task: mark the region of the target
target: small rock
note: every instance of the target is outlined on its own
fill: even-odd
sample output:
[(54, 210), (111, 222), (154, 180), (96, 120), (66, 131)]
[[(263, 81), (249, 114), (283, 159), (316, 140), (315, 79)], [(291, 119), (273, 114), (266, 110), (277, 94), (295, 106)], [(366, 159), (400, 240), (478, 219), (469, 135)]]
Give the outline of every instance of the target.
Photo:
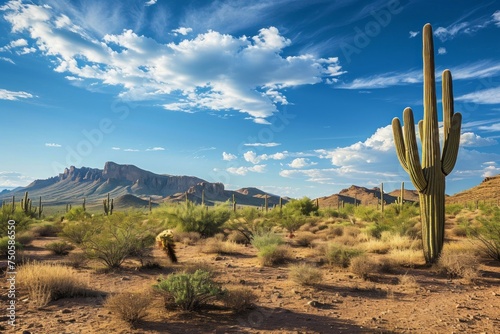
[(123, 281), (129, 281), (130, 279), (130, 277), (126, 276), (125, 276), (120, 279)]
[(69, 309), (64, 309), (60, 311), (60, 313), (65, 314), (71, 313), (73, 312)]
[(214, 259), (214, 261), (219, 261), (223, 260), (223, 257), (219, 256), (216, 256)]

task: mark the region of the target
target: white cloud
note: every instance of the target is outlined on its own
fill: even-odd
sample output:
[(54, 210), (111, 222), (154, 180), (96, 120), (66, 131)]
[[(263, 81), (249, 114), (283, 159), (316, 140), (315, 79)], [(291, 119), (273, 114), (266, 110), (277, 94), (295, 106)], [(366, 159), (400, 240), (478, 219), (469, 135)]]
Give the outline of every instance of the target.
[[(84, 21), (90, 14), (78, 12), (78, 8), (72, 6), (67, 15), (56, 12), (56, 9), (66, 10), (61, 6), (50, 7), (11, 1), (2, 7), (5, 20), (10, 23), (12, 33), (30, 37), (38, 51), (56, 65), (54, 70), (67, 76), (85, 79), (87, 83), (121, 87), (120, 97), (139, 100), (153, 99), (163, 101), (158, 104), (169, 110), (192, 112), (198, 110), (218, 111), (222, 112), (235, 111), (248, 114), (255, 123), (268, 124), (267, 118), (277, 111), (277, 106), (288, 102), (284, 91), (288, 88), (335, 80), (342, 72), (337, 58), (319, 58), (309, 54), (281, 56), (283, 49), (291, 45), (291, 40), (281, 35), (276, 27), (261, 28), (255, 36), (234, 36), (210, 30), (191, 39), (185, 38), (178, 42), (158, 42), (150, 37), (138, 35), (132, 30), (125, 30), (118, 34), (108, 33), (102, 38), (95, 38), (95, 31), (103, 31), (104, 23)], [(120, 21), (112, 11), (113, 22)], [(96, 13), (96, 17), (103, 18), (102, 14)], [(72, 21), (71, 17), (79, 18)]]
[(45, 143), (45, 146), (48, 147), (59, 148), (63, 146), (61, 144), (53, 143)]
[(157, 0), (148, 0), (145, 4), (145, 6), (151, 6), (157, 3)]
[(495, 123), (491, 125), (488, 125), (480, 126), (477, 128), (484, 131), (493, 132), (499, 132), (500, 130), (500, 123)]
[(439, 55), (443, 55), (447, 53), (447, 51), (445, 47), (439, 47), (438, 49), (438, 53)]
[(114, 150), (118, 150), (116, 151), (121, 150), (119, 147), (113, 147), (110, 149)]
[(128, 152), (140, 152), (138, 151), (140, 150), (136, 149), (126, 148), (128, 149), (124, 149), (123, 151)]
[(22, 186), (26, 186), (28, 185), (36, 179), (33, 178), (16, 172), (12, 172), (0, 171), (0, 188), (13, 188)]
[(178, 34), (185, 36), (193, 30), (192, 28), (180, 27), (180, 28), (172, 30), (173, 33), (177, 35)]
[(453, 24), (445, 28), (443, 27), (438, 27), (438, 28), (434, 30), (434, 35), (439, 38), (443, 41), (454, 38), (458, 33), (463, 32), (468, 26), (469, 28), (469, 23), (467, 22), (463, 22), (459, 23)]
[(222, 154), (224, 162), (225, 161), (231, 161), (237, 159), (237, 156), (233, 154), (224, 152)]
[(470, 93), (463, 95), (454, 99), (457, 101), (466, 101), (475, 103), (480, 104), (500, 104), (500, 87), (494, 87), (496, 88), (491, 88)]
[(499, 27), (500, 27), (500, 10), (496, 10), (494, 14), (492, 14), (492, 17), (496, 26)]
[(259, 147), (273, 147), (281, 145), (280, 143), (271, 142), (269, 143), (245, 143), (244, 146)]
[(253, 165), (255, 166), (248, 167), (244, 166), (238, 167), (231, 167), (226, 169), (227, 172), (231, 174), (240, 175), (245, 176), (248, 172), (263, 173), (265, 172), (266, 165)]
[(409, 34), (409, 38), (414, 38), (421, 32), (417, 31), (410, 31)]
[(305, 158), (297, 158), (293, 160), (292, 161), (289, 165), (288, 163), (288, 165), (293, 168), (297, 168), (298, 169), (315, 165), (318, 163), (309, 161), (309, 159)]
[(472, 147), (489, 146), (498, 144), (498, 143), (495, 139), (489, 138), (484, 138), (478, 135), (471, 132), (466, 132), (461, 134), (460, 141), (460, 145), (464, 147)]
[(152, 147), (154, 148), (149, 148), (145, 150), (147, 151), (163, 151), (166, 149), (162, 147)]
[(20, 91), (11, 91), (3, 89), (0, 89), (0, 100), (10, 100), (12, 101), (22, 99), (31, 98), (35, 97), (31, 94), (26, 92)]
[(15, 63), (12, 59), (5, 57), (0, 57), (0, 60), (8, 62), (15, 65)]
[(245, 160), (254, 164), (257, 164), (262, 161), (267, 160), (282, 160), (286, 158), (289, 154), (287, 151), (280, 152), (272, 154), (266, 154), (258, 155), (253, 151), (248, 151), (243, 154)]

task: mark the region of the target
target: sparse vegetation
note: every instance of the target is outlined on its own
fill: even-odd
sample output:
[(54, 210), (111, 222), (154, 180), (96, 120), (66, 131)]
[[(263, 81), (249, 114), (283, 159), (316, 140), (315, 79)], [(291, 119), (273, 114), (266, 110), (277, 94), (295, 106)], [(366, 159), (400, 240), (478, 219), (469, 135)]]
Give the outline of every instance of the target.
[(55, 255), (67, 255), (69, 252), (75, 248), (74, 246), (64, 241), (56, 241), (46, 245), (45, 248), (52, 251)]
[(303, 263), (299, 264), (290, 266), (289, 271), (289, 278), (294, 282), (301, 285), (313, 285), (318, 284), (322, 281), (323, 277), (322, 271), (318, 268), (309, 264)]
[(358, 249), (345, 246), (341, 244), (335, 243), (329, 243), (324, 250), (324, 254), (327, 262), (331, 265), (335, 266), (339, 266), (345, 268), (349, 267), (350, 263), (353, 258), (362, 254), (362, 251)]
[(230, 308), (233, 312), (238, 313), (250, 309), (254, 307), (257, 300), (257, 296), (254, 291), (250, 288), (246, 287), (229, 287), (221, 294), (220, 298), (225, 307)]
[(121, 319), (133, 325), (134, 324), (145, 317), (151, 304), (151, 295), (146, 292), (120, 292), (112, 295), (107, 298), (104, 306)]

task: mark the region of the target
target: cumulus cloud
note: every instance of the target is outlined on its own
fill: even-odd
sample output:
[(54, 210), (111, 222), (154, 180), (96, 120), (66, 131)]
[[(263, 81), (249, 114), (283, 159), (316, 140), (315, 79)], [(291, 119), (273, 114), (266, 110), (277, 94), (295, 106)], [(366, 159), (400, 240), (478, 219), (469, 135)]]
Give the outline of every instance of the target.
[(128, 152), (140, 152), (138, 151), (140, 150), (136, 149), (126, 148), (128, 149), (124, 149), (123, 151)]
[(439, 55), (443, 55), (447, 53), (447, 51), (445, 47), (439, 47), (438, 49), (438, 53)]
[[(310, 54), (303, 54), (282, 56), (283, 50), (292, 44), (291, 40), (285, 37), (274, 27), (261, 28), (255, 36), (235, 36), (212, 30), (177, 42), (163, 43), (147, 36), (139, 35), (132, 30), (125, 30), (118, 34), (109, 33), (102, 38), (93, 37), (87, 27), (76, 24), (70, 14), (57, 12), (53, 7), (10, 1), (2, 7), (5, 20), (10, 23), (12, 34), (21, 34), (30, 38), (39, 53), (47, 57), (48, 61), (55, 64), (54, 70), (68, 76), (85, 79), (88, 85), (98, 82), (104, 86), (117, 86), (121, 88), (120, 97), (129, 99), (142, 100), (153, 99), (163, 101), (158, 104), (168, 110), (190, 112), (197, 110), (220, 111), (235, 111), (247, 114), (255, 123), (268, 124), (267, 118), (277, 111), (278, 106), (288, 103), (285, 92), (287, 88), (333, 81), (342, 73), (338, 58), (319, 58)], [(177, 33), (189, 32), (187, 27)]]
[(489, 146), (498, 144), (498, 143), (495, 139), (482, 137), (472, 132), (466, 132), (461, 134), (460, 141), (460, 145), (464, 147), (472, 147)]
[(61, 144), (53, 143), (45, 143), (45, 146), (48, 147), (59, 148), (63, 146)]
[(179, 34), (185, 36), (193, 30), (192, 28), (180, 27), (177, 29), (173, 29), (172, 31), (175, 35)]
[(224, 161), (231, 161), (237, 159), (237, 156), (233, 154), (224, 152), (223, 151), (222, 156)]
[(305, 158), (295, 158), (288, 166), (299, 169), (302, 168), (312, 166), (318, 164), (315, 162), (311, 162), (309, 159)]
[(166, 149), (162, 147), (152, 147), (154, 148), (149, 148), (145, 150), (147, 151), (163, 151)]
[(249, 173), (250, 172), (260, 173), (264, 173), (265, 171), (266, 165), (253, 165), (255, 166), (248, 167), (244, 166), (227, 168), (226, 171), (231, 174), (239, 175), (243, 176)]
[(33, 95), (29, 93), (21, 91), (11, 91), (3, 89), (0, 89), (0, 100), (10, 100), (12, 101), (22, 99), (33, 98)]
[(157, 0), (148, 0), (145, 4), (145, 6), (151, 6), (157, 3)]

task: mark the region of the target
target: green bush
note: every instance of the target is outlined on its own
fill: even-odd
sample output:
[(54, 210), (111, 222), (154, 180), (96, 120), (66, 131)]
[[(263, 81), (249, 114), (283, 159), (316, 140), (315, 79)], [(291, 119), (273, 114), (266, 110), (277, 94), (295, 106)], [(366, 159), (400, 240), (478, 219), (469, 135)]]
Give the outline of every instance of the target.
[(299, 215), (308, 216), (312, 214), (317, 216), (318, 211), (318, 207), (312, 202), (310, 198), (306, 197), (301, 198), (303, 199), (296, 200), (298, 199), (293, 199), (289, 202), (283, 207), (283, 213), (289, 215)]
[(272, 244), (268, 244), (260, 248), (257, 255), (260, 262), (262, 266), (271, 266), (283, 263), (287, 261), (290, 257), (289, 247), (285, 245)]
[(468, 234), (485, 254), (497, 261), (500, 261), (500, 212), (499, 210), (490, 218), (478, 217), (478, 221), (482, 224), (477, 228), (468, 227)]
[(89, 222), (82, 222), (73, 221), (65, 223), (59, 236), (64, 238), (76, 245), (80, 245), (85, 241), (86, 237), (92, 230), (92, 224)]
[(285, 213), (279, 222), (279, 225), (284, 228), (290, 233), (294, 232), (300, 228), (300, 227), (306, 223), (306, 218), (302, 215), (294, 214), (290, 215)]
[(54, 241), (56, 242), (49, 243), (44, 247), (49, 250), (50, 250), (56, 255), (66, 255), (72, 250), (76, 247), (64, 241)]
[(183, 232), (198, 232), (204, 237), (209, 237), (214, 235), (219, 232), (222, 225), (230, 218), (231, 214), (227, 207), (220, 206), (208, 210), (203, 206), (198, 206), (190, 202), (186, 203), (188, 204), (178, 206), (173, 216), (170, 218), (176, 222), (176, 229)]
[(69, 210), (66, 214), (65, 212), (64, 218), (70, 221), (80, 221), (88, 219), (92, 216), (84, 210), (83, 207), (76, 207)]
[(294, 265), (289, 268), (289, 278), (296, 283), (302, 285), (313, 285), (318, 284), (322, 282), (323, 276), (322, 271), (318, 268), (306, 263), (301, 263), (303, 264)]
[(333, 243), (329, 243), (326, 247), (324, 252), (326, 259), (329, 264), (346, 268), (350, 266), (351, 259), (364, 253), (360, 250), (348, 247), (341, 244)]
[(189, 311), (200, 309), (210, 301), (223, 293), (222, 288), (212, 280), (211, 273), (202, 270), (198, 270), (192, 274), (184, 273), (171, 274), (154, 286), (156, 289), (165, 293), (166, 306), (167, 308), (174, 307)]
[(1, 207), (0, 212), (0, 222), (2, 222), (0, 225), (0, 237), (7, 236), (8, 226), (10, 226), (6, 223), (10, 220), (14, 220), (16, 228), (16, 234), (28, 230), (29, 226), (32, 224), (33, 220), (30, 216), (25, 214), (19, 207), (19, 205), (17, 205), (13, 213), (11, 204), (7, 203), (5, 206)]
[(51, 237), (58, 236), (56, 235), (62, 231), (61, 227), (59, 223), (47, 222), (42, 222), (44, 223), (37, 224), (33, 224), (31, 228), (30, 227), (30, 231), (42, 237)]
[(278, 245), (284, 244), (284, 240), (283, 240), (282, 236), (272, 232), (260, 232), (254, 234), (251, 243), (253, 246), (259, 250), (266, 246), (273, 244)]
[[(5, 256), (9, 254), (9, 246), (10, 246), (14, 245), (15, 247), (16, 252), (23, 249), (23, 245), (19, 242), (8, 238), (10, 237), (6, 236), (1, 238), (0, 239), (0, 255)], [(11, 250), (13, 248), (11, 247), (10, 247)]]

